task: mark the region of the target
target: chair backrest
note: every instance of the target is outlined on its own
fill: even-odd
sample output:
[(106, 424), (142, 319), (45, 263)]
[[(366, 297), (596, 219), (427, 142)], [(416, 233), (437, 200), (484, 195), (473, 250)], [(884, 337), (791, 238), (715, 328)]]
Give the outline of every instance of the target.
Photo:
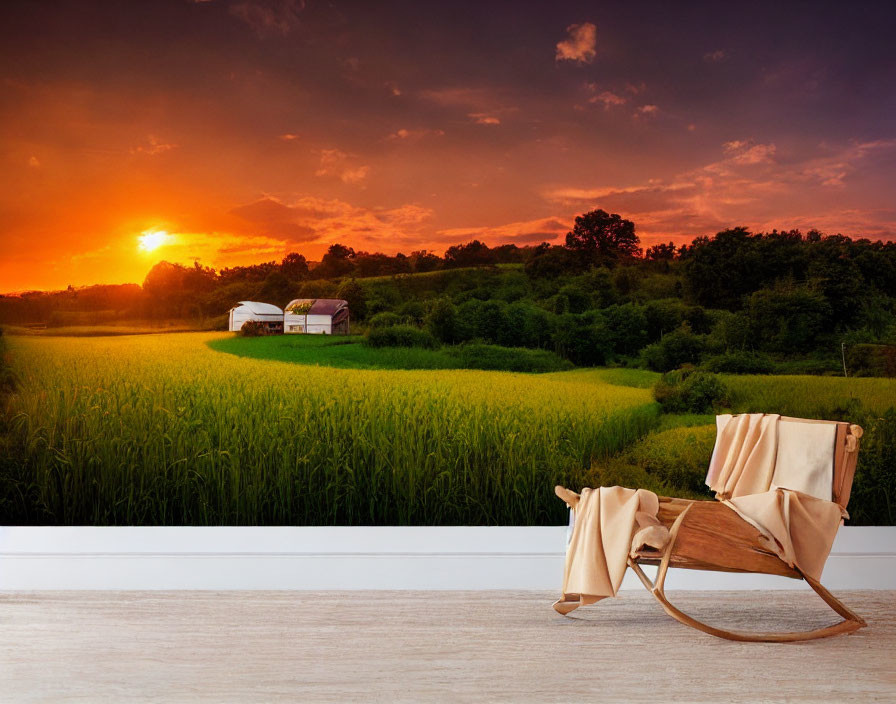
[[(794, 418), (781, 416), (777, 423), (774, 468), (771, 474), (771, 488), (787, 488), (834, 502), (845, 508), (849, 500), (855, 471), (860, 437), (863, 432), (861, 427), (844, 422)], [(717, 417), (717, 430), (720, 434), (733, 416), (726, 415)]]
[[(821, 420), (808, 420), (804, 418), (789, 418), (782, 416), (778, 426), (778, 455), (775, 470), (776, 475), (785, 462), (790, 461), (791, 466), (797, 466), (795, 460), (802, 456), (807, 485), (811, 487), (820, 486), (821, 467), (825, 467), (824, 474), (831, 479), (830, 492), (825, 495), (808, 491), (804, 492), (822, 498), (827, 498), (845, 508), (849, 501), (859, 453), (859, 440), (864, 432), (860, 426), (839, 421)], [(797, 435), (817, 438), (819, 450), (824, 449), (824, 463), (820, 462), (821, 451), (798, 454), (803, 443), (794, 440)], [(807, 423), (812, 430), (805, 429)]]

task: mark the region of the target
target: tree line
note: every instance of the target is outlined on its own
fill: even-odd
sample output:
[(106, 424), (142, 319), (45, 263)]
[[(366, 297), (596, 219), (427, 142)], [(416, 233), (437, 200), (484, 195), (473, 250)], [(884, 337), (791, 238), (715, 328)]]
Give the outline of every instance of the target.
[(793, 230), (754, 233), (740, 226), (678, 246), (671, 242), (642, 249), (633, 221), (597, 209), (578, 217), (562, 244), (490, 247), (477, 240), (449, 247), (442, 257), (422, 249), (408, 255), (361, 252), (333, 243), (318, 264), (295, 252), (279, 261), (220, 269), (160, 262), (149, 272), (142, 286), (102, 286), (0, 298), (0, 323), (46, 322), (59, 324), (93, 314), (150, 319), (212, 319), (222, 316), (237, 300), (261, 300), (283, 305), (294, 297), (339, 297), (349, 300), (354, 320), (372, 326), (407, 324), (425, 328), (446, 345), (479, 339), (501, 345), (553, 349), (579, 365), (634, 359), (660, 370), (689, 362), (764, 368), (784, 360), (802, 360), (794, 371), (829, 371), (843, 341), (851, 345), (896, 343), (896, 247), (895, 243)]

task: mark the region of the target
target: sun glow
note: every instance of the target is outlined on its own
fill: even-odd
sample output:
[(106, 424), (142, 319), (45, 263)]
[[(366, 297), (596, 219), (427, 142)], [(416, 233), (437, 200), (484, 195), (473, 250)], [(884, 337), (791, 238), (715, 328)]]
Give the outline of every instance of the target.
[(168, 242), (171, 237), (167, 231), (160, 230), (158, 231), (146, 231), (138, 237), (138, 249), (147, 252), (153, 251)]

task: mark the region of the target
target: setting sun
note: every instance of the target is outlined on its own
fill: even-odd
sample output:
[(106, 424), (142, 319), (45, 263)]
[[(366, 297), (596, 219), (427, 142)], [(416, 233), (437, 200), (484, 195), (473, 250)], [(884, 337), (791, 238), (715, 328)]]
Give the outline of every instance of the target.
[(165, 231), (149, 231), (138, 237), (139, 244), (138, 249), (146, 252), (150, 252), (155, 250), (169, 241), (170, 235)]

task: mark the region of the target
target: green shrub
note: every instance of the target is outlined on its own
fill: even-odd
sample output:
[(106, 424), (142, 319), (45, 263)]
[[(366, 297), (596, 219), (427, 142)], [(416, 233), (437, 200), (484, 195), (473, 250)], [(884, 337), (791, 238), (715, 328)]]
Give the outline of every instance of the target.
[(616, 485), (634, 488), (644, 488), (662, 495), (700, 499), (709, 497), (710, 493), (704, 482), (715, 439), (715, 425), (702, 424), (698, 427), (679, 427), (648, 434), (617, 456), (593, 463), (586, 481), (591, 486), (611, 486)]
[(371, 329), (383, 328), (390, 327), (402, 324), (403, 318), (397, 314), (389, 311), (383, 311), (370, 317), (368, 324)]
[(336, 297), (347, 301), (349, 308), (351, 317), (356, 320), (364, 320), (368, 314), (366, 299), (366, 290), (355, 279), (351, 279), (343, 282), (337, 291)]
[(268, 335), (268, 330), (266, 326), (263, 322), (254, 320), (249, 320), (242, 325), (238, 334), (244, 337), (256, 337)]
[(676, 330), (683, 322), (687, 306), (680, 300), (676, 298), (647, 301), (644, 307), (644, 313), (647, 325), (648, 340), (657, 341), (664, 335)]
[(685, 364), (698, 364), (706, 348), (706, 341), (704, 337), (693, 333), (688, 325), (684, 324), (674, 331), (663, 336), (659, 342), (646, 346), (642, 352), (642, 359), (648, 368), (655, 371), (666, 372), (677, 368)]
[(654, 397), (661, 405), (666, 413), (708, 413), (726, 406), (730, 403), (728, 390), (720, 377), (712, 373), (684, 369), (665, 374), (654, 387)]
[(851, 376), (896, 377), (896, 345), (868, 344), (855, 344), (846, 346), (846, 364), (848, 372)]
[(613, 347), (615, 353), (625, 355), (636, 355), (649, 341), (647, 335), (647, 320), (643, 306), (629, 303), (622, 305), (614, 305), (604, 309), (602, 313), (612, 340)]
[(457, 312), (456, 308), (449, 298), (443, 297), (433, 302), (426, 320), (429, 331), (440, 342), (448, 344), (458, 341), (459, 337), (459, 329)]
[(591, 321), (587, 316), (579, 316), (568, 314), (559, 316), (555, 320), (554, 345), (556, 352), (579, 366), (600, 366), (606, 364), (607, 359), (612, 355), (612, 345), (611, 336), (602, 321), (596, 323)]
[(710, 493), (705, 484), (705, 478), (715, 441), (717, 427), (713, 424), (696, 427), (681, 427), (649, 434), (641, 441), (632, 446), (624, 455), (625, 459), (632, 463), (642, 467), (650, 474), (675, 491), (677, 495), (688, 494), (708, 497)]
[(710, 357), (702, 363), (701, 368), (707, 371), (718, 373), (741, 374), (772, 374), (775, 368), (774, 362), (766, 355), (742, 351), (736, 351)]
[(570, 362), (549, 351), (520, 348), (514, 348), (483, 344), (464, 344), (451, 351), (460, 361), (462, 367), (470, 369), (495, 370), (501, 370), (532, 373), (562, 371), (574, 367)]
[(428, 349), (434, 349), (438, 347), (438, 342), (429, 331), (406, 325), (396, 325), (388, 327), (375, 328), (370, 331), (365, 341), (366, 344), (372, 347), (416, 347)]
[(796, 352), (807, 352), (818, 346), (818, 336), (831, 328), (833, 309), (822, 292), (808, 285), (793, 285), (781, 283), (773, 288), (761, 289), (752, 293), (747, 300), (746, 312), (749, 318), (749, 329), (752, 343), (763, 349), (790, 355)]
[(405, 303), (398, 307), (395, 312), (404, 320), (409, 324), (418, 325), (423, 325), (427, 313), (427, 309), (423, 302), (417, 300), (413, 300)]
[(882, 414), (875, 414), (870, 412), (854, 413), (850, 420), (862, 426), (865, 432), (861, 440), (856, 473), (848, 507), (851, 525), (896, 525), (896, 440), (896, 408), (891, 407)]

